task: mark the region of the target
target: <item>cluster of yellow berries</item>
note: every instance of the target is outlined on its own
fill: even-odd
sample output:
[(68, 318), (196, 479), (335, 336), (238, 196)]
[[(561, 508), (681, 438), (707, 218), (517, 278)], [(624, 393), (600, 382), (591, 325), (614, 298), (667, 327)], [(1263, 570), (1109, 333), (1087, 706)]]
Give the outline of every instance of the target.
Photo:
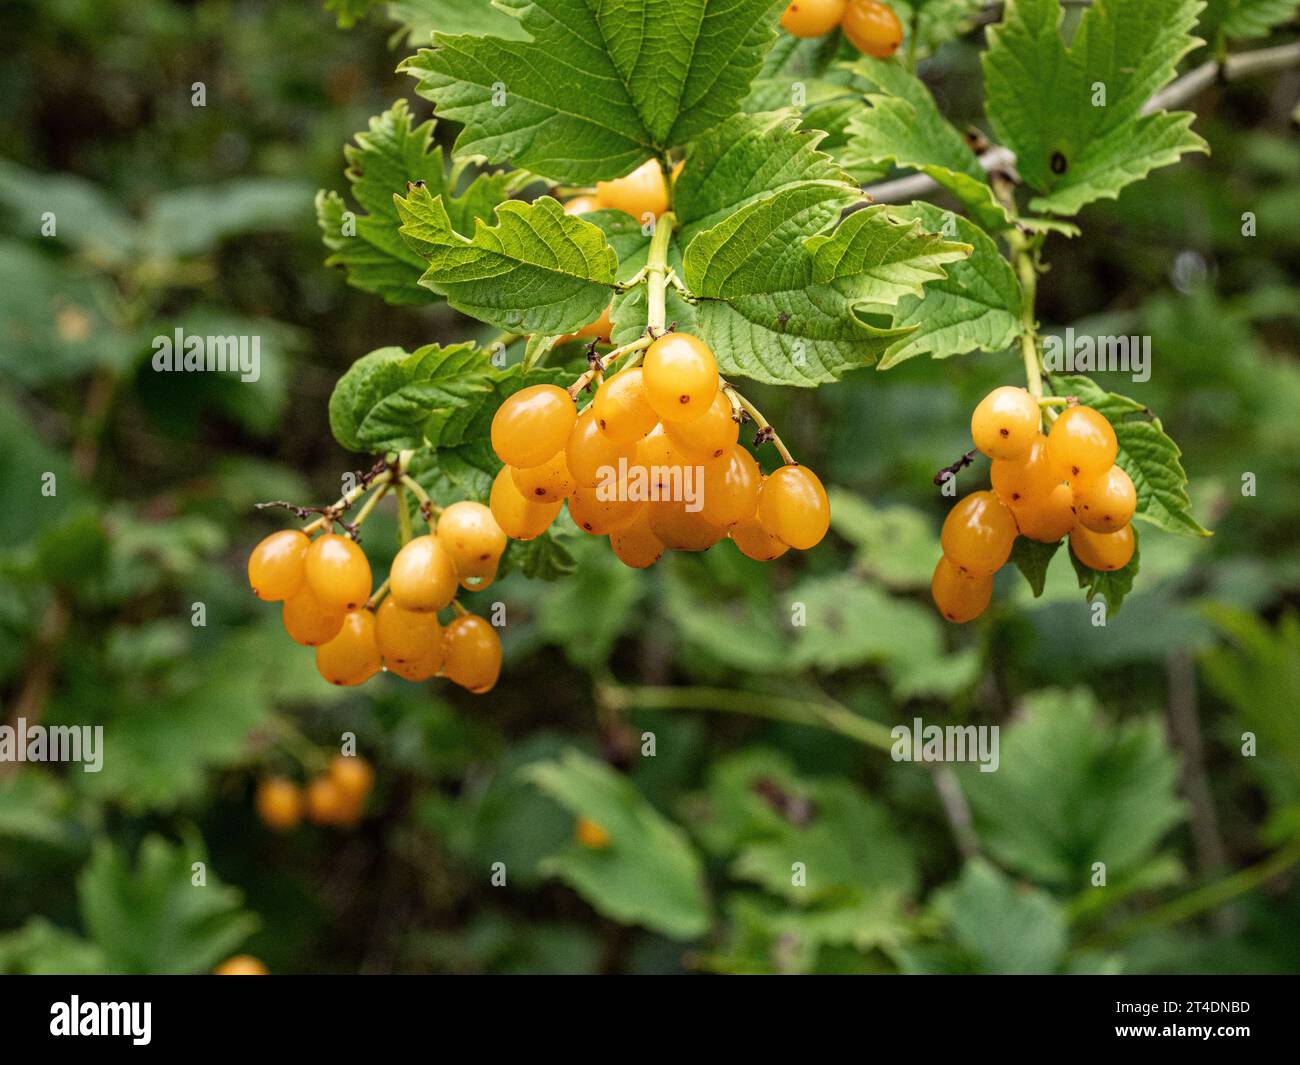
[(647, 345), (641, 364), (630, 364), (601, 382), (591, 403), (579, 413), (572, 392), (554, 385), (533, 385), (511, 395), (496, 412), (491, 429), (492, 446), (504, 465), (493, 483), (489, 505), (497, 524), (507, 537), (525, 541), (545, 533), (566, 501), (573, 521), (586, 533), (609, 537), (612, 550), (628, 567), (647, 568), (667, 550), (703, 551), (728, 536), (745, 555), (761, 561), (773, 560), (792, 547), (805, 550), (819, 543), (829, 527), (829, 502), (821, 481), (806, 467), (787, 463), (765, 478), (751, 453), (738, 442), (741, 413), (720, 380), (713, 353), (701, 339), (682, 333), (666, 333)]
[(876, 0), (795, 0), (787, 8), (780, 21), (781, 27), (794, 36), (802, 38), (818, 37), (830, 33), (838, 26), (853, 45), (866, 55), (883, 58), (893, 55), (903, 41), (903, 27), (895, 12), (887, 5)]
[[(499, 675), (503, 653), (497, 632), (485, 619), (464, 611), (455, 600), (458, 587), (480, 590), (492, 582), (507, 542), (487, 506), (464, 500), (442, 510), (433, 531), (410, 539), (398, 552), (390, 572), (386, 597), (377, 603), (371, 598), (372, 572), (364, 552), (351, 537), (325, 531), (312, 538), (300, 530), (280, 530), (259, 542), (248, 562), (248, 581), (259, 599), (281, 602), (284, 627), (294, 642), (316, 648), (316, 669), (329, 683), (345, 686), (360, 685), (383, 669), (412, 682), (442, 676), (476, 694), (491, 690)], [(458, 616), (443, 626), (437, 613), (454, 604)]]
[(256, 789), (255, 806), (260, 819), (273, 830), (284, 832), (296, 828), (305, 818), (315, 824), (349, 827), (359, 822), (374, 784), (374, 772), (367, 760), (359, 756), (336, 755), (330, 762), (326, 770), (315, 776), (303, 787), (286, 777), (274, 776), (261, 780)]
[(942, 556), (932, 577), (932, 597), (945, 619), (961, 624), (981, 615), (990, 601), (993, 574), (1008, 561), (1017, 534), (1043, 543), (1057, 543), (1068, 534), (1072, 552), (1083, 565), (1099, 571), (1121, 570), (1133, 557), (1136, 542), (1130, 525), (1137, 503), (1135, 486), (1126, 472), (1115, 464), (1118, 447), (1115, 431), (1107, 419), (1093, 408), (1071, 403), (1059, 414), (1046, 436), (1040, 431), (1042, 411), (1038, 400), (1023, 388), (1001, 387), (982, 399), (972, 415), (972, 434), (976, 447), (991, 459), (992, 491), (977, 491), (958, 501), (945, 520), (941, 534)]

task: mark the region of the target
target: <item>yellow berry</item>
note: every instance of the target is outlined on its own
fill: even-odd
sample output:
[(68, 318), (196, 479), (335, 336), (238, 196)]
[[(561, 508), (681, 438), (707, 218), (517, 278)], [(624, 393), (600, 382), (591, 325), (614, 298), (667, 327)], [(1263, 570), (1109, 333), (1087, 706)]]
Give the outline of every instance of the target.
[(902, 43), (904, 32), (901, 22), (890, 7), (875, 0), (850, 0), (841, 24), (844, 34), (857, 49), (867, 55), (879, 58), (885, 58), (893, 55)]
[(701, 511), (688, 510), (685, 500), (668, 500), (647, 504), (647, 522), (654, 535), (666, 548), (677, 551), (694, 552), (706, 550), (726, 536), (726, 529), (708, 520)]
[(704, 465), (701, 488), (703, 517), (715, 525), (727, 528), (754, 514), (764, 477), (757, 463), (747, 450), (738, 444), (734, 444), (719, 458)]
[(578, 817), (575, 826), (575, 838), (579, 845), (585, 848), (598, 850), (608, 848), (612, 842), (610, 834), (600, 823), (584, 817)]
[(266, 601), (280, 601), (288, 599), (302, 587), (305, 579), (305, 561), (311, 540), (300, 530), (282, 530), (271, 534), (258, 543), (249, 557), (247, 569), (250, 586), (257, 597)]
[(654, 341), (647, 350), (643, 362), (645, 399), (663, 422), (688, 422), (705, 414), (715, 400), (720, 384), (714, 355), (702, 340), (685, 333), (669, 333)]
[(652, 430), (660, 419), (646, 398), (643, 368), (637, 366), (620, 372), (604, 380), (597, 390), (591, 407), (598, 427), (612, 442), (623, 444), (635, 443)]
[(1005, 504), (1014, 508), (1028, 501), (1045, 497), (1057, 486), (1064, 483), (1064, 479), (1056, 473), (1048, 459), (1046, 435), (1038, 433), (1023, 458), (1011, 460), (994, 460), (989, 467), (993, 490)]
[(329, 775), (346, 795), (354, 800), (363, 802), (372, 791), (374, 780), (374, 769), (364, 757), (357, 755), (348, 756), (340, 754), (332, 758), (328, 768)]
[(369, 562), (360, 547), (351, 538), (327, 532), (312, 541), (305, 557), (306, 585), (322, 608), (329, 611), (343, 611), (356, 610), (365, 603), (371, 594), (372, 576)]
[(759, 521), (766, 531), (797, 550), (807, 550), (817, 545), (829, 530), (830, 508), (827, 494), (819, 478), (807, 466), (785, 465), (776, 470), (764, 480), (759, 496), (757, 513)]
[(585, 532), (595, 535), (607, 535), (619, 529), (629, 526), (637, 517), (643, 505), (642, 501), (617, 498), (601, 499), (600, 488), (578, 489), (569, 498), (568, 503), (571, 519)]
[(321, 676), (330, 683), (341, 686), (354, 686), (363, 683), (380, 670), (382, 661), (375, 634), (375, 616), (370, 610), (358, 610), (348, 613), (340, 632), (334, 639), (316, 648), (316, 667)]
[(256, 810), (264, 824), (277, 831), (289, 831), (300, 823), (303, 815), (304, 803), (302, 792), (294, 782), (282, 777), (269, 777), (258, 783), (255, 799)]
[(669, 422), (664, 424), (664, 431), (675, 449), (688, 459), (707, 461), (719, 458), (738, 441), (740, 425), (734, 416), (732, 403), (724, 392), (720, 389), (703, 415), (688, 422)]
[(756, 561), (765, 562), (777, 559), (789, 550), (789, 545), (767, 532), (754, 514), (729, 529), (728, 535), (744, 555)]
[(793, 36), (803, 38), (819, 37), (829, 33), (839, 25), (845, 14), (849, 0), (796, 0), (789, 4), (780, 21), (780, 26)]
[(1127, 473), (1117, 465), (1112, 467), (1100, 477), (1090, 481), (1081, 481), (1074, 486), (1075, 501), (1080, 523), (1091, 531), (1099, 533), (1113, 533), (1129, 524), (1135, 514), (1137, 502), (1135, 485)]
[(525, 387), (509, 396), (496, 411), (491, 427), (492, 448), (504, 464), (523, 468), (536, 467), (550, 460), (564, 445), (576, 419), (576, 408), (572, 397), (563, 389), (555, 385), (542, 384)]
[(441, 626), (435, 612), (419, 612), (403, 609), (390, 595), (378, 607), (375, 620), (375, 639), (380, 652), (389, 667), (423, 661), (441, 653)]
[(594, 195), (579, 195), (567, 200), (563, 206), (564, 213), (571, 215), (579, 215), (593, 212), (600, 209), (600, 205)]
[(282, 621), (287, 634), (300, 645), (315, 647), (327, 642), (335, 637), (341, 629), (347, 612), (340, 610), (325, 610), (319, 603), (309, 589), (304, 588), (284, 601), (282, 607)]
[(437, 537), (459, 575), (481, 576), (489, 569), (493, 569), (508, 545), (507, 536), (498, 524), (489, 507), (476, 501), (462, 500), (448, 506), (438, 519), (436, 530)]
[(332, 776), (327, 773), (316, 777), (309, 782), (305, 790), (307, 816), (314, 823), (322, 825), (346, 825), (354, 823), (360, 818), (362, 804), (348, 794)]
[(1011, 509), (1021, 535), (1036, 541), (1046, 543), (1057, 543), (1074, 528), (1078, 520), (1076, 512), (1074, 491), (1069, 484), (1061, 483), (1045, 495), (1033, 497)]
[(580, 415), (565, 447), (565, 458), (576, 488), (590, 488), (608, 477), (617, 475), (621, 460), (630, 467), (635, 461), (637, 446), (635, 442), (618, 443), (602, 432), (597, 424), (594, 409), (589, 408)]
[(525, 498), (516, 487), (509, 467), (505, 466), (498, 472), (492, 486), (489, 502), (492, 514), (501, 530), (512, 539), (523, 541), (534, 539), (548, 529), (563, 505), (562, 501), (539, 503)]
[(948, 620), (959, 624), (969, 622), (982, 614), (990, 602), (993, 580), (991, 576), (973, 577), (963, 575), (949, 559), (941, 557), (933, 574), (931, 586), (932, 597), (941, 614)]
[(561, 449), (551, 459), (537, 467), (525, 468), (510, 467), (512, 478), (521, 495), (530, 501), (542, 503), (554, 502), (564, 499), (573, 491), (574, 481), (567, 464), (565, 450)]
[(398, 551), (390, 570), (390, 598), (400, 607), (408, 611), (435, 612), (446, 607), (456, 595), (458, 576), (451, 557), (435, 534), (426, 534), (413, 538)]
[(644, 569), (655, 563), (664, 553), (665, 547), (650, 528), (648, 508), (643, 508), (641, 512), (631, 524), (623, 528), (612, 531), (609, 535), (611, 548), (620, 561), (631, 568)]
[(1097, 533), (1079, 524), (1070, 535), (1070, 547), (1076, 557), (1086, 566), (1095, 570), (1112, 571), (1121, 569), (1129, 563), (1135, 551), (1136, 542), (1131, 524), (1111, 533)]
[(960, 500), (950, 511), (941, 529), (941, 544), (943, 553), (965, 576), (991, 576), (1008, 560), (1017, 532), (1015, 517), (992, 491), (977, 491)]
[(498, 634), (488, 622), (477, 615), (467, 614), (458, 617), (446, 626), (443, 635), (443, 674), (455, 683), (475, 694), (485, 693), (494, 686), (499, 676), (502, 662), (502, 648)]
[(1087, 482), (1097, 479), (1113, 465), (1117, 454), (1117, 439), (1113, 428), (1103, 415), (1090, 407), (1076, 406), (1062, 410), (1047, 435), (1048, 457), (1054, 472), (1062, 479)]
[(224, 961), (213, 970), (214, 975), (268, 975), (269, 971), (263, 962), (251, 955), (237, 955)]
[(668, 190), (662, 170), (657, 160), (651, 159), (622, 178), (598, 182), (596, 188), (596, 198), (601, 207), (621, 210), (640, 220), (646, 214), (658, 216), (667, 210), (669, 203)]
[(1004, 386), (994, 390), (979, 403), (972, 414), (971, 429), (974, 442), (979, 450), (993, 460), (1013, 460), (1023, 458), (1039, 433), (1041, 417), (1039, 405), (1033, 396), (1023, 388)]

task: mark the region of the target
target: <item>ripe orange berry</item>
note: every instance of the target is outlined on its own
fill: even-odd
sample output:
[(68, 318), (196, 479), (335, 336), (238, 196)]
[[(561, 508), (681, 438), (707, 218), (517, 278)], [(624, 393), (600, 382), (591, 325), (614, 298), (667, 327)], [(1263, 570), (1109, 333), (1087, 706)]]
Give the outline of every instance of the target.
[(516, 487), (509, 467), (505, 466), (497, 474), (491, 490), (489, 502), (492, 515), (503, 532), (512, 539), (523, 541), (534, 539), (548, 529), (563, 505), (562, 501), (539, 503), (525, 498)]
[(1056, 486), (1062, 484), (1064, 479), (1056, 473), (1048, 459), (1046, 435), (1038, 433), (1023, 458), (1011, 460), (995, 460), (991, 463), (990, 472), (993, 489), (1004, 503), (1013, 508), (1033, 499), (1040, 499), (1047, 496)]
[(579, 215), (593, 212), (600, 209), (600, 205), (594, 195), (578, 195), (565, 202), (563, 206), (564, 213), (571, 215)]
[(706, 550), (726, 536), (726, 529), (708, 520), (701, 511), (693, 512), (686, 509), (687, 504), (682, 500), (668, 500), (646, 505), (648, 525), (653, 534), (666, 548), (678, 551), (697, 552)]
[(578, 844), (584, 848), (598, 850), (608, 848), (612, 842), (610, 834), (601, 824), (585, 817), (578, 817), (575, 826), (575, 838)]
[(609, 474), (601, 471), (611, 471), (616, 475), (621, 459), (630, 466), (635, 462), (636, 442), (617, 443), (601, 431), (596, 421), (594, 410), (590, 408), (580, 415), (565, 446), (565, 457), (575, 488), (591, 488)]
[(1030, 539), (1045, 543), (1057, 543), (1075, 527), (1078, 521), (1074, 491), (1069, 484), (1061, 483), (1044, 496), (1034, 497), (1011, 509), (1020, 533)]
[(388, 666), (422, 662), (432, 656), (439, 656), (441, 652), (441, 627), (435, 612), (419, 612), (403, 609), (390, 595), (380, 605), (375, 614), (375, 639), (379, 650)]
[(1119, 466), (1113, 466), (1096, 480), (1078, 482), (1073, 488), (1080, 523), (1093, 532), (1102, 533), (1113, 533), (1129, 524), (1135, 514), (1137, 502), (1135, 486), (1127, 473)]
[(941, 531), (942, 552), (965, 576), (991, 576), (1008, 560), (1017, 532), (1015, 519), (1011, 512), (992, 491), (977, 491), (960, 500), (949, 512)]
[(1081, 563), (1095, 570), (1112, 571), (1122, 569), (1132, 558), (1137, 544), (1131, 524), (1111, 533), (1097, 533), (1079, 524), (1070, 535), (1070, 548)]
[(658, 416), (649, 404), (645, 394), (643, 369), (637, 366), (607, 377), (598, 388), (591, 406), (599, 429), (611, 440), (617, 443), (634, 443), (650, 432), (658, 421)]
[(600, 498), (600, 491), (594, 487), (577, 490), (569, 497), (568, 503), (571, 519), (585, 532), (595, 535), (607, 535), (619, 529), (629, 526), (637, 517), (644, 505), (641, 501), (616, 498), (606, 500)]
[(355, 686), (365, 682), (380, 670), (382, 662), (375, 634), (375, 616), (370, 610), (357, 610), (347, 614), (341, 630), (334, 639), (316, 648), (316, 667), (321, 676), (330, 683), (340, 686)]
[(1103, 415), (1091, 408), (1075, 405), (1062, 411), (1052, 426), (1047, 436), (1048, 457), (1055, 473), (1065, 480), (1087, 482), (1099, 478), (1113, 465), (1117, 454), (1117, 438), (1113, 428)]
[(343, 611), (356, 610), (364, 604), (371, 594), (372, 576), (369, 562), (360, 547), (351, 538), (327, 532), (312, 541), (305, 557), (306, 585), (322, 608), (329, 611)]
[(410, 682), (420, 682), (430, 679), (439, 673), (442, 663), (442, 652), (440, 644), (438, 649), (418, 659), (405, 662), (398, 662), (386, 661), (385, 666), (387, 671), (393, 675)]
[(374, 781), (374, 769), (364, 757), (357, 755), (350, 756), (339, 754), (332, 758), (328, 768), (329, 775), (345, 794), (355, 801), (364, 802), (372, 790)]
[(491, 426), (491, 441), (495, 453), (505, 464), (524, 468), (536, 467), (548, 461), (563, 447), (576, 419), (576, 408), (573, 400), (565, 390), (555, 385), (541, 384), (524, 388), (510, 395), (497, 410)]
[(302, 792), (294, 782), (284, 777), (269, 777), (259, 782), (255, 798), (255, 805), (260, 819), (269, 827), (278, 831), (289, 831), (299, 824), (303, 816), (304, 802)]
[(563, 336), (560, 342), (578, 339), (602, 341), (606, 343), (610, 341), (613, 326), (610, 316), (610, 308), (606, 307), (596, 319), (581, 328), (574, 333)]
[(789, 549), (789, 545), (767, 532), (759, 522), (755, 513), (729, 529), (728, 535), (744, 555), (756, 561), (764, 562), (771, 561), (786, 553)]
[(857, 49), (867, 55), (884, 59), (894, 54), (902, 43), (904, 33), (902, 24), (892, 9), (876, 0), (850, 0), (841, 24), (844, 34)]
[(300, 530), (281, 530), (271, 534), (258, 543), (250, 555), (247, 567), (250, 586), (258, 598), (267, 601), (283, 601), (294, 595), (303, 585), (305, 578), (305, 561), (311, 540)]
[(722, 457), (704, 465), (701, 490), (702, 498), (702, 516), (711, 523), (724, 528), (729, 527), (754, 514), (763, 482), (763, 475), (756, 461), (744, 447), (734, 443)]
[(992, 576), (972, 577), (963, 575), (947, 557), (941, 557), (933, 574), (931, 586), (932, 597), (941, 614), (949, 621), (960, 624), (971, 621), (982, 614), (990, 602), (993, 583)]
[(413, 538), (398, 551), (390, 570), (390, 598), (400, 607), (406, 610), (420, 612), (435, 612), (446, 607), (456, 595), (458, 576), (450, 555), (435, 534), (426, 534)]
[(655, 563), (663, 555), (665, 548), (649, 526), (649, 507), (643, 507), (641, 512), (631, 524), (610, 533), (610, 545), (615, 555), (627, 566), (637, 569), (644, 569)]
[(829, 530), (830, 508), (827, 494), (819, 478), (807, 466), (785, 465), (776, 470), (764, 480), (759, 497), (757, 513), (759, 521), (766, 531), (797, 550), (807, 550), (817, 545)]
[(664, 424), (664, 430), (671, 444), (686, 458), (705, 462), (719, 458), (738, 441), (740, 425), (733, 415), (733, 407), (725, 392), (719, 389), (710, 405), (703, 415), (688, 422), (669, 422)]
[(701, 339), (683, 333), (669, 333), (654, 341), (647, 350), (643, 362), (645, 399), (664, 422), (688, 422), (705, 414), (713, 402), (719, 387), (719, 378), (713, 353)]
[(437, 521), (436, 536), (460, 576), (484, 576), (489, 568), (493, 570), (508, 545), (507, 536), (498, 524), (489, 507), (476, 501), (462, 500), (447, 506)]
[(1004, 386), (994, 390), (979, 403), (972, 414), (971, 427), (972, 437), (977, 448), (992, 460), (1015, 460), (1025, 456), (1039, 433), (1041, 417), (1039, 405), (1033, 396), (1023, 388)]
[(621, 210), (640, 220), (647, 213), (656, 217), (666, 211), (669, 205), (668, 189), (659, 162), (652, 158), (622, 178), (598, 182), (596, 188), (596, 198), (601, 207)]
[(573, 490), (575, 482), (568, 468), (565, 451), (561, 449), (551, 459), (537, 467), (525, 468), (510, 467), (512, 478), (521, 495), (534, 502), (555, 502), (566, 498)]
[(354, 800), (329, 773), (314, 777), (307, 785), (305, 793), (307, 816), (314, 823), (322, 825), (344, 825), (353, 823), (359, 818), (361, 804)]
[(261, 976), (268, 975), (269, 971), (263, 962), (251, 955), (238, 955), (225, 960), (213, 970), (213, 975), (246, 975)]
[(458, 617), (445, 627), (443, 637), (443, 674), (455, 683), (475, 694), (484, 694), (494, 686), (499, 676), (502, 662), (502, 648), (498, 634), (488, 622), (477, 615), (467, 614)]
[(287, 634), (300, 645), (315, 647), (332, 640), (341, 630), (347, 611), (326, 610), (319, 603), (309, 589), (304, 588), (284, 601), (282, 607), (282, 621)]
[(803, 38), (819, 37), (829, 33), (839, 25), (845, 14), (849, 0), (795, 0), (787, 8), (780, 20), (780, 26), (793, 36)]

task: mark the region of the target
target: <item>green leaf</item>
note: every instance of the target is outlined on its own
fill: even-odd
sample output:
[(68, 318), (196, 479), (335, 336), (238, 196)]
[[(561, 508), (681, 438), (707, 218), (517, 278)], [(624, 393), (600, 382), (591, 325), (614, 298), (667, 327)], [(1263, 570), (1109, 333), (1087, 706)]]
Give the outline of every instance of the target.
[(338, 27), (346, 29), (350, 28), (367, 16), (383, 0), (325, 0), (325, 8), (336, 15)]
[(1119, 448), (1116, 463), (1132, 478), (1137, 494), (1136, 518), (1173, 533), (1206, 537), (1212, 535), (1191, 516), (1187, 474), (1181, 464), (1181, 449), (1165, 432), (1159, 418), (1138, 401), (1103, 389), (1085, 376), (1065, 375), (1053, 379), (1054, 390), (1060, 395), (1077, 397), (1080, 402), (1097, 410), (1111, 422), (1116, 432)]
[(939, 540), (929, 519), (918, 509), (904, 505), (878, 506), (846, 490), (833, 487), (829, 490), (832, 529), (856, 546), (855, 567), (892, 589), (928, 588), (940, 550)]
[[(1059, 32), (1064, 11), (1055, 0), (1009, 0), (1002, 23), (989, 29), (990, 46), (983, 58), (988, 118), (999, 141), (1016, 152), (1017, 168), (1026, 182), (1041, 194), (1030, 202), (1033, 209), (1070, 216), (1095, 199), (1117, 198), (1122, 189), (1156, 168), (1174, 163), (1188, 151), (1207, 151), (1206, 143), (1188, 128), (1195, 117), (1191, 113), (1141, 112), (1150, 97), (1173, 78), (1178, 63), (1198, 42), (1191, 34), (1200, 0), (1105, 0), (1087, 8), (1068, 50)], [(1095, 94), (1105, 89), (1105, 106), (1094, 105)]]
[[(93, 261), (108, 265), (125, 263), (135, 252), (139, 237), (135, 221), (116, 204), (104, 189), (82, 178), (69, 174), (36, 172), (0, 158), (0, 201), (8, 210), (10, 218), (6, 234), (16, 238), (52, 237), (61, 244), (80, 250)], [(47, 215), (52, 216), (53, 234), (46, 229)]]
[(573, 332), (596, 319), (610, 303), (618, 262), (600, 227), (565, 213), (557, 200), (545, 196), (531, 204), (508, 200), (497, 207), (495, 227), (478, 220), (472, 239), (455, 232), (441, 194), (436, 196), (427, 187), (418, 185), (396, 200), (403, 224), (400, 232), (429, 265), (419, 283), (446, 297), (451, 306), (482, 321), (515, 332), (558, 334)]
[(1061, 546), (1061, 541), (1049, 544), (1036, 541), (1020, 535), (1015, 541), (1010, 559), (1022, 573), (1032, 589), (1035, 598), (1041, 597), (1045, 588), (1047, 571), (1052, 559)]
[(252, 232), (294, 230), (307, 220), (310, 211), (311, 191), (309, 186), (297, 181), (272, 178), (238, 178), (216, 185), (185, 188), (164, 193), (151, 202), (141, 225), (141, 252), (147, 256), (178, 259), (200, 255), (213, 250), (224, 240)]
[(109, 964), (99, 947), (41, 917), (31, 917), (21, 928), (0, 935), (0, 973), (11, 975), (101, 975), (110, 972)]
[(855, 64), (854, 70), (882, 91), (866, 95), (867, 108), (859, 110), (848, 125), (845, 159), (873, 164), (892, 164), (900, 168), (921, 171), (948, 190), (971, 212), (976, 223), (993, 233), (1006, 229), (1012, 223), (1004, 207), (999, 203), (976, 156), (961, 133), (943, 117), (925, 84), (895, 63), (864, 57)]
[(1140, 567), (1140, 544), (1137, 529), (1133, 528), (1135, 543), (1134, 554), (1128, 563), (1120, 570), (1106, 571), (1095, 570), (1081, 562), (1071, 548), (1069, 556), (1077, 576), (1079, 587), (1085, 589), (1088, 603), (1100, 596), (1105, 599), (1109, 613), (1118, 612), (1124, 599), (1131, 591)]
[(851, 199), (831, 186), (793, 187), (754, 202), (694, 238), (685, 251), (686, 284), (698, 298), (697, 323), (727, 373), (774, 383), (811, 386), (839, 379), (846, 371), (873, 364), (888, 347), (915, 328), (882, 328), (865, 323), (853, 311), (865, 305), (894, 305), (905, 295), (922, 295), (924, 283), (945, 277), (942, 264), (962, 259), (972, 248), (923, 231), (918, 221), (897, 221), (883, 204), (850, 214), (831, 234), (809, 234), (809, 222), (816, 226), (830, 205), (847, 206)]
[[(502, 564), (503, 574), (517, 567), (530, 580), (554, 581), (573, 576), (579, 569), (578, 562), (570, 548), (577, 535), (576, 527), (566, 535), (559, 518), (540, 536), (528, 541), (512, 541)], [(567, 591), (571, 586), (567, 584), (563, 587)], [(552, 599), (546, 599), (543, 603), (551, 603)]]
[(1027, 698), (1014, 726), (1001, 730), (1000, 765), (996, 772), (962, 771), (962, 783), (974, 811), (978, 835), (989, 855), (1004, 865), (1043, 884), (1082, 890), (1090, 881), (1093, 862), (1105, 862), (1108, 879), (1113, 882), (1147, 864), (1164, 835), (1184, 817), (1178, 794), (1178, 768), (1159, 719), (1150, 718), (1114, 724), (1104, 719), (1092, 695), (1082, 688), (1073, 692), (1044, 691)]
[(403, 26), (409, 44), (423, 45), (428, 42), (436, 30), (446, 33), (486, 35), (522, 40), (528, 37), (518, 20), (498, 7), (490, 0), (399, 0), (388, 4), (388, 15)]
[(50, 846), (65, 847), (72, 845), (80, 834), (69, 789), (62, 781), (42, 769), (26, 766), (19, 772), (8, 773), (0, 781), (0, 839), (36, 841)]
[(1300, 9), (1300, 0), (1208, 0), (1196, 29), (1212, 44), (1221, 31), (1226, 40), (1247, 40), (1267, 37), (1273, 29), (1295, 18)]
[(103, 954), (109, 972), (132, 974), (184, 974), (206, 972), (231, 953), (258, 927), (258, 918), (241, 908), (242, 892), (219, 881), (209, 865), (205, 872), (206, 883), (195, 885), (192, 862), (207, 859), (192, 846), (173, 845), (154, 835), (143, 838), (134, 866), (126, 854), (106, 842), (100, 844), (78, 880), (78, 894), (86, 931)]
[(471, 233), (476, 219), (490, 220), (497, 204), (505, 198), (509, 175), (479, 175), (458, 195), (454, 195), (466, 164), (445, 168), (441, 146), (430, 148), (435, 124), (432, 120), (415, 127), (406, 101), (398, 101), (387, 111), (370, 119), (368, 131), (355, 134), (355, 144), (344, 148), (348, 165), (345, 175), (361, 212), (353, 212), (336, 192), (318, 192), (316, 200), (317, 217), (325, 244), (332, 252), (325, 264), (345, 267), (350, 285), (381, 296), (391, 304), (419, 304), (434, 301), (437, 295), (418, 283), (426, 262), (402, 237), (394, 196), (407, 192), (408, 184), (421, 183), (435, 194), (441, 194), (455, 230), (462, 233)]
[(624, 175), (646, 160), (694, 139), (736, 111), (775, 36), (775, 23), (783, 7), (777, 0), (560, 0), (504, 0), (500, 6), (518, 19), (531, 41), (437, 33), (432, 50), (423, 50), (400, 67), (419, 79), (417, 92), (435, 102), (439, 116), (465, 124), (456, 144), (457, 155), (480, 155), (492, 163), (509, 162), (560, 183), (587, 184)]
[(628, 780), (604, 764), (571, 748), (558, 760), (525, 767), (523, 776), (574, 815), (596, 822), (610, 834), (610, 845), (602, 849), (583, 848), (576, 841), (541, 862), (542, 871), (567, 883), (602, 914), (620, 922), (640, 925), (674, 939), (695, 939), (709, 929), (709, 909), (701, 861), (682, 829), (659, 814)]
[(641, 598), (643, 587), (637, 572), (623, 565), (602, 538), (583, 535), (576, 543), (576, 560), (571, 558), (575, 576), (542, 601), (538, 613), (538, 626), (547, 640), (562, 647), (567, 658), (576, 666), (595, 672), (607, 663), (615, 643), (635, 622), (634, 610)]
[(881, 358), (877, 368), (883, 371), (919, 355), (943, 358), (975, 351), (1003, 352), (1016, 343), (1022, 332), (1020, 285), (1009, 263), (1000, 253), (994, 240), (973, 223), (924, 202), (892, 210), (897, 218), (918, 220), (924, 229), (954, 235), (973, 249), (969, 257), (949, 264), (946, 277), (926, 285), (924, 296), (905, 295), (899, 302), (893, 316), (895, 328), (915, 326), (915, 331), (894, 343)]

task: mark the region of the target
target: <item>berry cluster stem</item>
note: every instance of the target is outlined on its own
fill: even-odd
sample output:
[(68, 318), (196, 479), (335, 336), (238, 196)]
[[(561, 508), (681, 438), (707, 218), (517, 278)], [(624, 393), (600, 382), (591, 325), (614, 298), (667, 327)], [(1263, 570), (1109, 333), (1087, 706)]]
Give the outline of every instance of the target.
[(1013, 229), (1008, 237), (1012, 260), (1022, 288), (1022, 324), (1021, 345), (1028, 390), (1037, 399), (1043, 398), (1043, 382), (1038, 339), (1038, 325), (1036, 317), (1036, 303), (1038, 268), (1033, 242), (1022, 233)]
[(636, 340), (613, 350), (603, 357), (591, 359), (591, 364), (588, 370), (581, 374), (567, 390), (575, 400), (594, 378), (602, 374), (617, 360), (629, 354), (641, 352), (653, 342), (653, 338), (647, 333)]
[(787, 465), (798, 465), (779, 435), (766, 418), (757, 407), (730, 384), (723, 381), (723, 390), (733, 404), (746, 412), (756, 425), (758, 431), (754, 443), (772, 442)]
[(664, 213), (657, 221), (648, 251), (646, 267), (647, 277), (647, 323), (650, 334), (655, 337), (666, 330), (666, 296), (668, 284), (668, 268), (667, 257), (672, 235), (676, 226), (676, 215), (670, 211)]

